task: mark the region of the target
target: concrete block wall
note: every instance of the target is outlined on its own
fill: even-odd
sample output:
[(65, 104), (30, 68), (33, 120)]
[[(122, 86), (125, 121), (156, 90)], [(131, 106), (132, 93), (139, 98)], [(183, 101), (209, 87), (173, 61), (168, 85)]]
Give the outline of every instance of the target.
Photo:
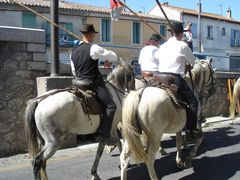
[(27, 101), (37, 95), (36, 82), (36, 77), (47, 75), (45, 57), (45, 35), (43, 30), (38, 30), (9, 27), (0, 27), (0, 157), (23, 152), (26, 152), (26, 147), (24, 135), (24, 121), (23, 117)]

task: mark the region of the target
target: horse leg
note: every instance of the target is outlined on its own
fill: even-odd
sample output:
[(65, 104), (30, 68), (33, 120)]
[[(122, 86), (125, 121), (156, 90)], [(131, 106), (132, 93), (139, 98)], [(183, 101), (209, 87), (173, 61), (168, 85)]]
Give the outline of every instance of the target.
[[(60, 142), (56, 140), (56, 138), (52, 136), (45, 136), (45, 144), (43, 149), (35, 158), (33, 162), (33, 167), (34, 179), (37, 180), (46, 180), (48, 179), (46, 171), (46, 164), (48, 159), (53, 156), (53, 154), (57, 151), (60, 146)], [(60, 137), (59, 139), (61, 139)], [(49, 140), (50, 139), (52, 140)]]
[(161, 142), (160, 141), (159, 153), (162, 155), (166, 155), (167, 153), (165, 149), (161, 146)]
[(192, 164), (192, 160), (196, 155), (198, 150), (203, 140), (203, 136), (202, 138), (198, 139), (195, 144), (193, 148), (187, 157), (184, 164), (184, 167), (189, 168), (192, 166), (191, 162)]
[(122, 151), (120, 155), (121, 171), (121, 180), (127, 180), (127, 173), (126, 171), (130, 161), (129, 152), (128, 145), (126, 141), (124, 141), (123, 146), (123, 147)]
[(152, 179), (150, 180), (158, 180), (157, 174), (156, 174), (154, 166), (155, 158), (155, 156), (157, 152), (159, 147), (159, 143), (158, 140), (153, 140), (149, 139), (147, 144), (148, 144), (146, 151), (148, 155), (148, 159), (147, 162), (145, 162), (147, 166), (150, 178)]
[(176, 160), (176, 164), (178, 168), (182, 168), (184, 165), (181, 158), (181, 154), (182, 142), (182, 133), (181, 131), (177, 133), (176, 136), (176, 145), (177, 149)]
[(43, 155), (44, 151), (41, 151), (41, 152), (37, 154), (35, 158), (34, 158), (32, 163), (33, 169), (34, 180), (41, 180), (40, 173), (40, 169), (42, 168), (43, 164)]
[(99, 164), (100, 159), (102, 155), (105, 145), (106, 144), (100, 143), (99, 143), (97, 151), (93, 165), (91, 169), (92, 180), (100, 180), (100, 178), (97, 173), (97, 168)]
[(120, 154), (122, 151), (122, 145), (121, 140), (122, 134), (121, 136), (121, 132), (117, 127), (115, 135), (117, 140), (117, 144), (116, 145), (108, 146), (107, 147), (106, 151), (107, 153), (111, 153), (116, 147), (118, 147)]

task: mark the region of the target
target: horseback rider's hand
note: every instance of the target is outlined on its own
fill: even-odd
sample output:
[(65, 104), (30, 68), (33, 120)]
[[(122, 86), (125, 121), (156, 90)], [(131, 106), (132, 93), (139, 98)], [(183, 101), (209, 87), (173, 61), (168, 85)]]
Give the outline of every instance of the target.
[(189, 70), (193, 69), (193, 65), (192, 65), (188, 63), (186, 63), (185, 66), (185, 72), (186, 74)]

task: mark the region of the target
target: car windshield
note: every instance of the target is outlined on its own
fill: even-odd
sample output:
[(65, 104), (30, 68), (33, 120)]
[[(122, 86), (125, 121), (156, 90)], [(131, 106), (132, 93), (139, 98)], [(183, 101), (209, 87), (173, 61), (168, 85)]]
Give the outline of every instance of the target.
[(203, 54), (194, 53), (194, 56), (199, 59), (207, 59), (207, 55)]

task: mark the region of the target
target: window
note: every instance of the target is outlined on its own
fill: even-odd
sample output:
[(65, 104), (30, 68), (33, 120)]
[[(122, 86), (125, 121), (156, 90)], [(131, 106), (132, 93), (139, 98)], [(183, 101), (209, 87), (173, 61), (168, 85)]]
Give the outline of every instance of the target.
[[(59, 28), (59, 46), (68, 46), (72, 43), (73, 43), (74, 38), (66, 32)], [(73, 32), (73, 24), (68, 22), (60, 22), (59, 25), (65, 29), (70, 31)]]
[(213, 39), (213, 26), (207, 26), (207, 38), (209, 39)]
[(140, 24), (141, 25), (139, 22), (133, 22), (132, 27), (133, 25), (132, 38), (132, 43), (135, 44), (140, 44), (141, 40), (140, 36), (141, 34)]
[(226, 35), (226, 31), (224, 27), (223, 27), (221, 32), (222, 36), (225, 36)]
[(22, 12), (22, 27), (29, 28), (36, 28), (36, 15), (30, 12)]
[(231, 30), (231, 47), (240, 47), (240, 30), (232, 29)]
[(104, 42), (109, 42), (111, 41), (110, 36), (111, 32), (110, 21), (109, 19), (102, 19), (101, 22), (101, 41)]
[(193, 38), (197, 38), (198, 36), (198, 29), (196, 28), (198, 28), (196, 23), (192, 23), (191, 29)]
[[(160, 25), (160, 35), (164, 37), (166, 37), (166, 26), (164, 25)], [(165, 39), (161, 38), (160, 44), (163, 44), (165, 41)]]
[[(64, 47), (72, 47), (74, 44), (74, 38), (66, 32), (59, 28), (59, 46)], [(45, 30), (46, 40), (47, 45), (50, 45), (50, 37), (51, 39), (50, 35), (51, 33), (50, 29), (50, 25), (48, 21), (46, 24)], [(69, 22), (60, 22), (59, 25), (65, 29), (70, 31), (73, 32), (73, 24)]]

